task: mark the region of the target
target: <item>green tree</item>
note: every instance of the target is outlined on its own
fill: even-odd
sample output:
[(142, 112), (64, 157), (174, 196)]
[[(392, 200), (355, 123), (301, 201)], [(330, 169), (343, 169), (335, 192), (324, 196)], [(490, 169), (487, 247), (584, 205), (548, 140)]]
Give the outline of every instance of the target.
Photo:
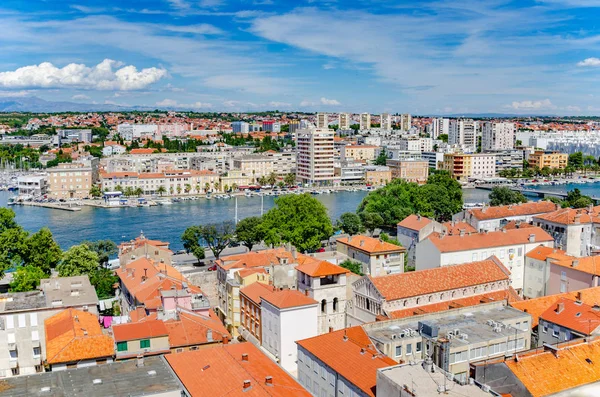
[(51, 274), (51, 269), (56, 268), (62, 257), (62, 251), (60, 247), (55, 241), (51, 232), (46, 226), (27, 238), (23, 255), (23, 261), (25, 265), (31, 265), (39, 268), (47, 275)]
[(229, 221), (228, 221), (217, 224), (211, 224), (201, 227), (201, 235), (206, 244), (212, 252), (216, 260), (219, 259), (220, 255), (225, 248), (227, 248), (233, 239), (235, 231), (235, 225)]
[(402, 244), (396, 239), (392, 238), (386, 233), (381, 233), (380, 238), (382, 241), (395, 245), (402, 247)]
[(157, 192), (161, 197), (165, 192), (166, 194), (166, 188), (162, 185), (158, 187)]
[(0, 277), (3, 277), (4, 273), (9, 269), (21, 265), (23, 262), (23, 257), (27, 250), (27, 246), (26, 242), (28, 237), (28, 233), (18, 226), (16, 227), (6, 229), (0, 233)]
[(185, 249), (188, 253), (192, 253), (198, 260), (205, 259), (205, 251), (203, 247), (200, 242), (202, 238), (202, 226), (189, 226), (184, 232), (181, 237), (181, 240)]
[(143, 189), (140, 187), (136, 187), (133, 192), (134, 195), (138, 197), (142, 196), (144, 193)]
[(326, 207), (316, 199), (307, 194), (282, 196), (275, 199), (275, 207), (265, 213), (261, 227), (265, 236), (264, 241), (271, 245), (277, 245), (283, 242), (289, 242), (302, 252), (318, 249), (321, 245), (321, 241), (329, 238), (333, 232), (331, 221), (328, 216)]
[(35, 290), (40, 284), (40, 280), (48, 276), (40, 267), (30, 265), (24, 266), (19, 266), (16, 270), (13, 275), (13, 280), (10, 284), (10, 288), (11, 292), (23, 292)]
[(94, 287), (96, 291), (97, 295), (99, 299), (103, 299), (110, 298), (114, 296), (114, 284), (118, 281), (118, 277), (114, 273), (114, 272), (107, 268), (98, 268), (88, 274), (91, 283)]
[(96, 185), (93, 185), (90, 190), (89, 194), (93, 197), (98, 197), (102, 196), (102, 192), (100, 187)]
[(585, 196), (583, 196), (571, 203), (572, 208), (584, 208), (588, 207), (593, 204), (593, 200), (589, 197)]
[(288, 187), (294, 185), (296, 181), (296, 175), (292, 173), (288, 174), (287, 173), (284, 177), (284, 182)]
[(267, 183), (272, 186), (274, 186), (277, 180), (277, 175), (273, 172), (271, 172), (266, 178)]
[(98, 260), (101, 267), (107, 267), (110, 257), (118, 253), (118, 248), (115, 242), (109, 239), (104, 240), (90, 241), (85, 241), (81, 244), (87, 245), (89, 249), (95, 252), (98, 256)]
[(494, 187), (489, 195), (490, 203), (491, 206), (497, 206), (508, 205), (513, 204), (524, 203), (528, 201), (526, 197), (520, 192), (514, 191), (507, 187)]
[(440, 140), (446, 143), (448, 142), (448, 134), (440, 134), (438, 138)]
[(64, 253), (62, 262), (57, 267), (58, 272), (60, 277), (65, 277), (81, 275), (88, 275), (99, 268), (99, 256), (85, 244), (81, 244), (73, 246)]
[(387, 163), (388, 156), (385, 150), (385, 148), (383, 148), (377, 157), (374, 162), (375, 165), (385, 166)]
[(358, 234), (363, 230), (363, 226), (360, 217), (355, 213), (348, 212), (342, 214), (338, 222), (337, 227), (345, 233), (352, 235)]
[(262, 222), (262, 218), (258, 217), (248, 217), (239, 221), (235, 229), (235, 236), (236, 240), (240, 242), (251, 251), (253, 246), (261, 242), (264, 236), (261, 227)]
[(12, 209), (3, 207), (0, 207), (0, 233), (8, 229), (12, 229), (18, 227), (18, 223), (14, 220), (16, 215)]
[(349, 259), (346, 260), (339, 264), (339, 266), (344, 268), (348, 270), (357, 275), (362, 276), (364, 275), (362, 271), (362, 267), (361, 263), (356, 262)]
[(568, 158), (568, 166), (570, 166), (574, 168), (575, 169), (581, 169), (583, 166), (583, 156), (582, 152), (576, 152), (571, 154), (570, 154)]
[(371, 233), (376, 229), (381, 227), (384, 225), (384, 221), (383, 217), (379, 214), (374, 212), (367, 212), (363, 211), (359, 213), (362, 225)]

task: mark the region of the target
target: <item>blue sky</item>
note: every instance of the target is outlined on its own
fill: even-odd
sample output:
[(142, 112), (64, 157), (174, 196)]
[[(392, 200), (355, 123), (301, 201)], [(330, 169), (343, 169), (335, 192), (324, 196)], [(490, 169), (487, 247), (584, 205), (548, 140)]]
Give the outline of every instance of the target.
[(315, 111), (386, 112), (407, 112), (418, 114), (474, 113), (487, 112), (533, 114), (600, 115), (600, 0), (537, 0), (509, 1), (443, 0), (412, 2), (377, 0), (305, 0), (289, 1), (267, 0), (44, 0), (2, 0), (0, 7), (0, 97), (37, 96), (48, 100), (181, 107), (197, 110), (250, 111), (269, 109)]

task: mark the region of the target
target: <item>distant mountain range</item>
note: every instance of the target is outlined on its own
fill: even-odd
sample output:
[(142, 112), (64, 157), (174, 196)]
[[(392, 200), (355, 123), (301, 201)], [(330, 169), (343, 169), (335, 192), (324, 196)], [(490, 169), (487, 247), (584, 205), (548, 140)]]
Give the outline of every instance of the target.
[(127, 107), (109, 104), (96, 104), (82, 103), (63, 101), (49, 101), (36, 97), (12, 97), (4, 98), (0, 97), (0, 112), (24, 112), (43, 113), (72, 112), (107, 111), (147, 110), (154, 110), (154, 107), (136, 106)]

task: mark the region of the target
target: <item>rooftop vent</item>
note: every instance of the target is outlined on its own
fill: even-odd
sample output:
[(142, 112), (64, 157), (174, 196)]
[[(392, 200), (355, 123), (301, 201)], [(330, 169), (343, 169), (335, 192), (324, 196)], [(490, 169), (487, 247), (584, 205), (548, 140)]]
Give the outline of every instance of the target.
[(273, 380), (272, 376), (267, 376), (265, 379), (265, 384), (269, 386), (272, 386), (273, 382)]
[(251, 381), (249, 380), (245, 380), (243, 383), (243, 391), (245, 392), (251, 389)]
[(205, 365), (202, 369), (202, 371), (205, 371), (209, 369), (210, 367), (210, 365)]
[(150, 376), (155, 376), (157, 374), (156, 370), (150, 370), (146, 372), (148, 373), (147, 374)]
[(102, 384), (102, 379), (96, 378), (98, 379), (94, 379), (93, 382), (93, 384), (96, 385)]
[(48, 386), (44, 386), (46, 387), (42, 387), (40, 390), (40, 392), (48, 392), (52, 389)]
[(249, 358), (247, 353), (243, 353), (242, 356), (242, 361), (247, 361), (245, 362), (249, 361)]

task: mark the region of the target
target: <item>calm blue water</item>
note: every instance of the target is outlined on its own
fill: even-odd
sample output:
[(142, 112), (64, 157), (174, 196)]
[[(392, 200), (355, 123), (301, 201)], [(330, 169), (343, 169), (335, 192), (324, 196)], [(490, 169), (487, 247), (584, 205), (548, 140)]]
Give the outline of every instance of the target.
[[(13, 206), (18, 221), (26, 230), (35, 231), (44, 226), (49, 227), (57, 241), (64, 249), (85, 240), (111, 239), (117, 243), (137, 237), (142, 230), (148, 238), (157, 239), (170, 242), (172, 249), (178, 250), (183, 248), (179, 237), (188, 226), (234, 220), (235, 214), (235, 199), (202, 200), (186, 201), (167, 206), (142, 207), (105, 209), (85, 207), (81, 211), (73, 212), (26, 206)], [(314, 196), (325, 205), (331, 218), (336, 221), (343, 212), (354, 212), (367, 192), (344, 192)], [(261, 197), (238, 197), (238, 219), (261, 214)], [(0, 191), (0, 205), (5, 206), (12, 193)], [(268, 196), (264, 198), (264, 212), (272, 207), (275, 197)]]

